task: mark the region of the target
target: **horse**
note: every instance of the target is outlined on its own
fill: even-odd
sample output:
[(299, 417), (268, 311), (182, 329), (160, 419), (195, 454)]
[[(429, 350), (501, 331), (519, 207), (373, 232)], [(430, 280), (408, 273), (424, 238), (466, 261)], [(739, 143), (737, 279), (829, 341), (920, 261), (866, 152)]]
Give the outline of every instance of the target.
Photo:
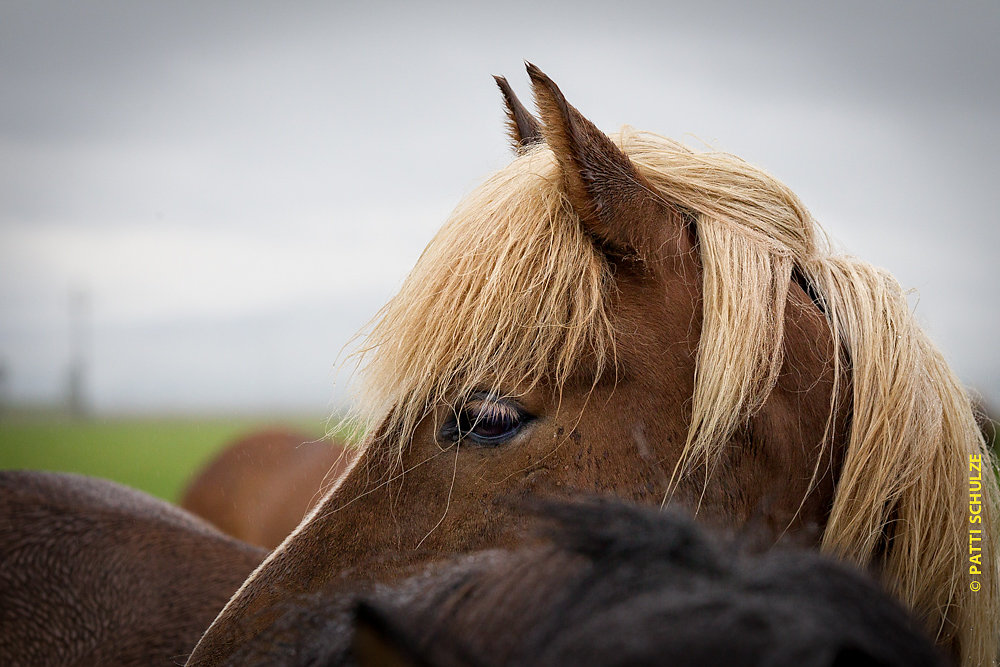
[(909, 667), (942, 665), (946, 662), (905, 611), (865, 574), (811, 551), (780, 548), (758, 553), (746, 534), (718, 538), (685, 516), (607, 499), (585, 499), (581, 501), (537, 503), (529, 509), (543, 520), (546, 543), (469, 554), (423, 567), (403, 581), (379, 587), (338, 587), (279, 602), (275, 620), (252, 641), (240, 646), (230, 665), (415, 665), (499, 667), (509, 665), (719, 665), (776, 667), (870, 665)]
[(342, 442), (313, 438), (287, 428), (273, 427), (246, 434), (224, 447), (188, 484), (179, 503), (181, 507), (208, 521), (221, 530), (245, 542), (273, 549), (298, 525), (309, 509), (323, 496), (324, 492), (346, 468), (353, 454)]
[(77, 475), (27, 471), (1, 471), (0, 476), (0, 664), (72, 664), (76, 665), (177, 664), (188, 656), (207, 626), (267, 552), (224, 535), (203, 521), (163, 501), (112, 482)]
[[(358, 408), (369, 421), (358, 457), (329, 493), (250, 577), (206, 632), (190, 660), (191, 665), (217, 665), (266, 623), (260, 612), (280, 599), (316, 589), (385, 550), (444, 554), (511, 545), (523, 539), (526, 522), (499, 499), (578, 492), (609, 494), (640, 503), (687, 507), (704, 523), (722, 527), (754, 523), (855, 564), (877, 568), (882, 584), (919, 618), (926, 631), (962, 665), (988, 664), (997, 656), (1000, 580), (995, 543), (1000, 492), (967, 392), (911, 314), (903, 289), (886, 271), (836, 253), (799, 198), (776, 178), (728, 153), (694, 151), (673, 140), (628, 128), (606, 135), (572, 106), (548, 75), (528, 64), (538, 117), (525, 109), (504, 79), (499, 79), (516, 157), (466, 196), (428, 245), (400, 289), (370, 322), (355, 357), (362, 379)], [(376, 561), (366, 571), (374, 580), (391, 581), (404, 567), (399, 561)]]

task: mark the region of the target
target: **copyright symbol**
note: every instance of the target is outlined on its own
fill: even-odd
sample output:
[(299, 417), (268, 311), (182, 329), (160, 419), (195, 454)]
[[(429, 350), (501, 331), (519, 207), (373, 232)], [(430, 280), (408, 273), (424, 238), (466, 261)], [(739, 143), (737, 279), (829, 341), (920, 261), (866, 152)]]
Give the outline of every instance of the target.
[(971, 591), (976, 592), (980, 590), (981, 586), (980, 582), (974, 580), (970, 582), (970, 587)]

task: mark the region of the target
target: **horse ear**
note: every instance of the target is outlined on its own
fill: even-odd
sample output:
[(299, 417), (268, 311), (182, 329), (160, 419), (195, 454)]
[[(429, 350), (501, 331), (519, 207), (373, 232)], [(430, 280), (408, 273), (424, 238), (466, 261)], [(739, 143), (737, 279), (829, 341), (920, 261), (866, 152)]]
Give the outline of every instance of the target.
[(542, 123), (542, 135), (555, 154), (563, 172), (566, 195), (588, 232), (616, 254), (648, 259), (665, 245), (665, 234), (670, 228), (663, 223), (668, 219), (674, 221), (673, 232), (676, 239), (676, 227), (684, 224), (679, 210), (659, 196), (655, 188), (642, 176), (629, 158), (600, 130), (567, 101), (555, 83), (536, 66), (527, 62), (527, 70), (531, 80)]
[(514, 152), (519, 155), (524, 153), (530, 147), (543, 141), (540, 125), (533, 115), (524, 107), (505, 78), (501, 76), (493, 76), (505, 100), (508, 132)]

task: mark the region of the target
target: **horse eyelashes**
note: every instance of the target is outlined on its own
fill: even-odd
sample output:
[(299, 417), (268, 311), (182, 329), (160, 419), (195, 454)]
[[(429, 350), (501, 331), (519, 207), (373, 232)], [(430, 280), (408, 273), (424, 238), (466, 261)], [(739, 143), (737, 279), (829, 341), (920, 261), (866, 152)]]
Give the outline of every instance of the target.
[(486, 399), (474, 399), (467, 402), (442, 428), (439, 435), (441, 440), (454, 442), (466, 439), (476, 444), (491, 446), (501, 444), (513, 437), (530, 418), (519, 406), (510, 401)]

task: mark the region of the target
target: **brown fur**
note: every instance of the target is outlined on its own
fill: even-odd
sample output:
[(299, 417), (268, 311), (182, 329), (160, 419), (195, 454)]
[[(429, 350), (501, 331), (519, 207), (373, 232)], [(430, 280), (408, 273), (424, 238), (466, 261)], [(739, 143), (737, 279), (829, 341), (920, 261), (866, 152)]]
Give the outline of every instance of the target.
[(272, 549), (283, 541), (349, 465), (353, 452), (339, 442), (312, 438), (288, 429), (276, 427), (245, 435), (226, 447), (195, 476), (186, 488), (179, 504), (185, 509), (207, 520), (224, 532), (249, 543)]
[(265, 551), (236, 541), (172, 505), (111, 482), (75, 475), (22, 471), (0, 471), (0, 665), (125, 665), (178, 664), (184, 660), (206, 627), (243, 580), (265, 555)]
[(423, 566), (400, 583), (356, 588), (351, 581), (339, 581), (328, 589), (279, 602), (279, 619), (255, 639), (244, 644), (228, 664), (243, 667), (262, 665), (384, 666), (397, 664), (447, 666), (594, 665), (694, 667), (750, 667), (945, 666), (913, 620), (868, 576), (811, 550), (775, 549), (759, 555), (745, 541), (716, 537), (685, 517), (605, 499), (551, 505), (540, 510), (554, 522), (546, 529), (552, 543), (478, 552)]
[[(916, 324), (897, 283), (865, 263), (833, 254), (800, 200), (783, 184), (732, 155), (694, 152), (667, 139), (628, 131), (607, 137), (568, 104), (549, 77), (529, 66), (545, 143), (528, 150), (470, 194), (428, 246), (398, 294), (379, 312), (360, 352), (366, 384), (362, 402), (374, 425), (353, 468), (279, 549), (248, 580), (201, 640), (191, 664), (216, 664), (270, 620), (260, 610), (289, 595), (316, 589), (353, 566), (381, 580), (398, 576), (400, 563), (378, 559), (386, 549), (422, 556), (516, 543), (523, 535), (504, 499), (577, 490), (615, 495), (637, 502), (687, 504), (703, 521), (730, 526), (757, 523), (773, 540), (782, 535), (881, 571), (882, 584), (920, 617), (926, 631), (965, 665), (984, 664), (996, 655), (997, 560), (985, 544), (983, 590), (972, 594), (965, 571), (969, 455), (982, 454), (988, 471), (990, 462), (962, 387)], [(475, 393), (515, 399), (535, 419), (500, 446), (444, 439), (439, 428)], [(983, 480), (984, 527), (989, 535), (997, 513), (997, 481), (988, 473)]]

